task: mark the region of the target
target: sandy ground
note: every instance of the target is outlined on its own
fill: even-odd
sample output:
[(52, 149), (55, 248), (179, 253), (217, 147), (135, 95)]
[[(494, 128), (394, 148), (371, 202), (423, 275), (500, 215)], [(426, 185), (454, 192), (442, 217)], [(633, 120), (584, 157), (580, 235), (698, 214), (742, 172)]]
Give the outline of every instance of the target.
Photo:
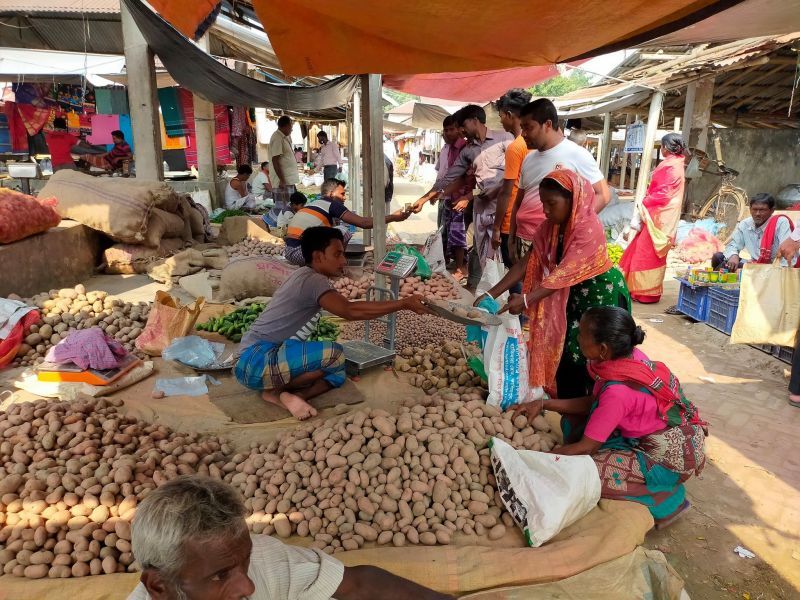
[[(702, 416), (711, 423), (711, 434), (707, 442), (708, 463), (702, 475), (686, 484), (693, 507), (686, 517), (667, 530), (648, 534), (645, 546), (663, 551), (684, 581), (692, 600), (733, 599), (779, 599), (800, 598), (800, 457), (795, 440), (800, 423), (800, 411), (788, 406), (784, 363), (751, 347), (728, 345), (729, 338), (703, 324), (662, 313), (663, 309), (676, 302), (676, 282), (668, 282), (664, 299), (657, 305), (635, 307), (635, 315), (648, 333), (643, 349), (653, 359), (665, 361), (681, 380), (688, 396), (699, 406)], [(209, 400), (197, 400), (190, 422), (179, 397), (155, 401), (141, 388), (129, 393), (137, 398), (128, 405), (132, 412), (145, 419), (156, 417), (174, 428), (215, 431), (244, 445), (272, 436), (261, 426), (233, 424)], [(103, 289), (131, 300), (151, 300), (159, 286), (142, 276), (98, 276), (86, 283), (88, 289)], [(414, 242), (421, 242), (434, 229), (436, 217), (435, 207), (429, 207), (394, 229)], [(404, 388), (404, 395), (413, 396), (420, 391), (397, 380), (392, 372), (378, 371), (361, 381), (366, 396), (381, 396), (386, 388)], [(393, 209), (419, 197), (428, 188), (397, 180)], [(732, 551), (738, 544), (757, 554), (755, 559), (740, 558)], [(160, 363), (158, 377), (180, 375), (174, 368)], [(0, 373), (0, 391), (15, 375), (14, 369)], [(288, 420), (274, 424), (274, 434), (288, 425)]]

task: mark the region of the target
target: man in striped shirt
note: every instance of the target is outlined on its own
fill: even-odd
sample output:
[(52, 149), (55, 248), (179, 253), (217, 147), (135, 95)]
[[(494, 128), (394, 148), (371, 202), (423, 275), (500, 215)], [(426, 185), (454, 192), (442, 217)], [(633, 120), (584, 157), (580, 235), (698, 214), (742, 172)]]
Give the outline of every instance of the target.
[[(345, 206), (346, 194), (346, 183), (336, 179), (328, 179), (321, 185), (321, 198), (306, 205), (296, 213), (288, 225), (285, 240), (284, 256), (289, 263), (298, 266), (306, 265), (300, 246), (300, 240), (304, 231), (311, 227), (335, 227), (341, 230), (344, 236), (344, 242), (345, 248), (353, 234), (345, 225), (338, 224), (342, 222), (363, 229), (370, 229), (374, 227), (373, 217), (364, 217), (352, 212)], [(385, 215), (385, 223), (404, 221), (410, 214), (398, 209), (395, 213)]]
[(153, 490), (137, 509), (132, 528), (132, 550), (142, 569), (141, 581), (129, 596), (127, 600), (244, 600), (322, 600), (391, 599), (442, 600), (450, 598), (378, 568), (365, 565), (347, 568), (338, 560), (317, 549), (291, 546), (267, 535), (250, 535), (245, 521), (246, 509), (239, 494), (224, 481), (191, 474), (174, 479)]

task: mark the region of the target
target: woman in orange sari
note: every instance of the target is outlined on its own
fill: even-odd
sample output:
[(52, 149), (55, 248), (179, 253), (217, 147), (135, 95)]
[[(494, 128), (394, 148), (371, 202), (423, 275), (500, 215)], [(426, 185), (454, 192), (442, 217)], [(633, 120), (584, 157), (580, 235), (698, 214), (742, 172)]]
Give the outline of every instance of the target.
[[(629, 229), (638, 231), (623, 255), (620, 263), (632, 300), (644, 303), (656, 303), (661, 299), (668, 252), (673, 246), (679, 221), (684, 194), (685, 176), (684, 159), (686, 144), (680, 135), (672, 133), (662, 137), (661, 150), (664, 159), (653, 172), (651, 181), (642, 203), (636, 207)], [(626, 239), (630, 234), (626, 231)]]
[[(531, 386), (544, 388), (550, 396), (565, 399), (585, 397), (593, 388), (593, 381), (586, 369), (586, 362), (578, 343), (578, 328), (583, 313), (595, 306), (617, 306), (630, 312), (630, 299), (622, 273), (612, 265), (608, 257), (604, 229), (594, 210), (594, 191), (588, 181), (571, 170), (559, 169), (548, 174), (540, 183), (540, 195), (546, 219), (534, 235), (533, 248), (524, 259), (515, 264), (498, 284), (489, 290), (488, 295), (494, 299), (524, 278), (523, 294), (512, 296), (500, 312), (507, 310), (512, 314), (525, 313), (529, 319), (529, 372)], [(574, 419), (570, 415), (563, 418), (562, 425), (568, 442), (576, 435), (579, 440), (586, 420), (585, 416)]]

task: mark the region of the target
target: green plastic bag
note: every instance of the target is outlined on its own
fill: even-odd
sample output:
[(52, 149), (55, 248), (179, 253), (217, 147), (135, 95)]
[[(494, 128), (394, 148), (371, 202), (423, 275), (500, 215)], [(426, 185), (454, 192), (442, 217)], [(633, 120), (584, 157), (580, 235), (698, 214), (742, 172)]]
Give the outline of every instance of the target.
[(432, 275), (432, 269), (421, 253), (414, 248), (403, 244), (399, 244), (394, 247), (394, 250), (402, 254), (413, 256), (417, 259), (417, 264), (415, 274), (424, 280), (429, 279)]

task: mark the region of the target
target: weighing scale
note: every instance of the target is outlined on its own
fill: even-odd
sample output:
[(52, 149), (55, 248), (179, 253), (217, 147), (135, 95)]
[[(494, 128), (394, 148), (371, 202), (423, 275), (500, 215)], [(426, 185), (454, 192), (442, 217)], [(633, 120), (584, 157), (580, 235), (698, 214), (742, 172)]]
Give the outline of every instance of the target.
[(82, 369), (71, 362), (60, 364), (45, 362), (40, 364), (36, 369), (38, 380), (46, 382), (61, 382), (84, 383), (97, 386), (109, 385), (142, 363), (140, 359), (133, 354), (129, 354), (120, 359), (119, 367), (108, 369)]
[[(358, 375), (368, 368), (393, 362), (396, 354), (394, 350), (397, 313), (392, 313), (386, 316), (372, 321), (386, 323), (386, 332), (382, 346), (370, 342), (370, 321), (365, 321), (365, 335), (364, 340), (349, 341), (343, 343), (346, 362), (346, 371), (350, 376)], [(417, 265), (417, 259), (413, 256), (402, 254), (396, 251), (389, 251), (375, 268), (376, 274), (386, 275), (390, 281), (390, 288), (374, 286), (368, 288), (366, 295), (366, 301), (389, 300), (398, 300), (401, 280), (413, 273)]]

